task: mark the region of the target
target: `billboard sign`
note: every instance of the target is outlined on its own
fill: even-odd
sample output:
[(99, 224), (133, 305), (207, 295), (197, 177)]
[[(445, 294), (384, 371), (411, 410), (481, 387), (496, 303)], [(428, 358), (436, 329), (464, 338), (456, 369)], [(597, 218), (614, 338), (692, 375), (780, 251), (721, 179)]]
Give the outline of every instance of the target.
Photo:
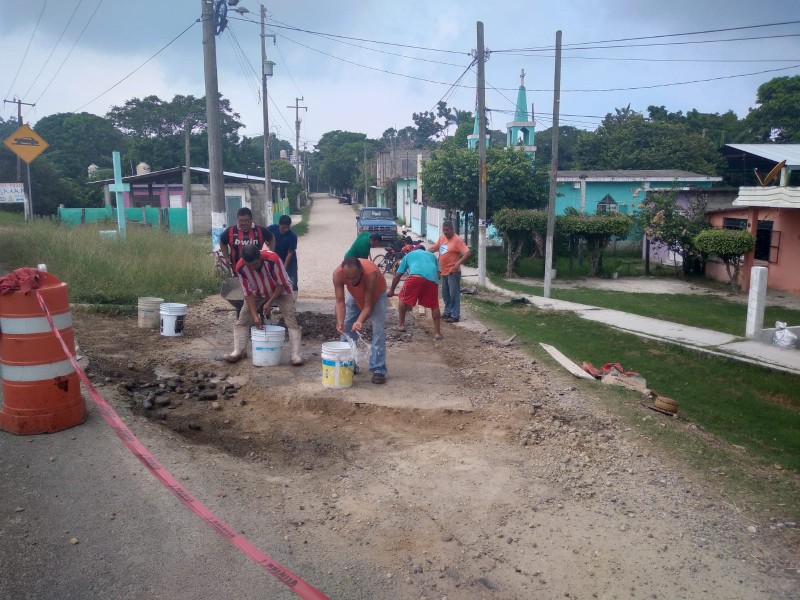
[(0, 204), (21, 203), (25, 203), (25, 198), (24, 187), (22, 183), (0, 183)]

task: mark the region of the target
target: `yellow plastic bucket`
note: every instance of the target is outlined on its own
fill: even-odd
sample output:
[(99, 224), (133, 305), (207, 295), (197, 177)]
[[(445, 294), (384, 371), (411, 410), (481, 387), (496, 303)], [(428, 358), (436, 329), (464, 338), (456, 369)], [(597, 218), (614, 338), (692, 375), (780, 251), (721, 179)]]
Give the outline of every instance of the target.
[(321, 349), (322, 367), (322, 385), (327, 388), (332, 389), (343, 389), (352, 387), (355, 361), (351, 347), (348, 342), (324, 342)]

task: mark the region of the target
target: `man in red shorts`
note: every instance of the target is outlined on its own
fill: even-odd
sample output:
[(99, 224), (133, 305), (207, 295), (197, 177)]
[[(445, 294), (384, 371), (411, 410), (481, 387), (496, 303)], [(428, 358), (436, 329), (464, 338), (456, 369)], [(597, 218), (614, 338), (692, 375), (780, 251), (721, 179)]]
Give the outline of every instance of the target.
[(396, 287), (404, 274), (408, 272), (408, 277), (399, 294), (399, 315), (397, 331), (406, 331), (405, 318), (408, 311), (416, 305), (431, 309), (435, 333), (434, 340), (444, 339), (441, 332), (441, 313), (439, 307), (439, 263), (436, 256), (422, 248), (409, 252), (401, 261), (393, 278), (387, 297), (392, 297)]

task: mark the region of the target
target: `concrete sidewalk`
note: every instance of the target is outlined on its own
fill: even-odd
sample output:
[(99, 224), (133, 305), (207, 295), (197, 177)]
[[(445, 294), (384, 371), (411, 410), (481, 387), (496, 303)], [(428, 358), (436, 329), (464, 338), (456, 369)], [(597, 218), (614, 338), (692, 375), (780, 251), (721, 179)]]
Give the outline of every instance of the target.
[[(495, 292), (514, 298), (524, 297), (539, 308), (574, 312), (581, 318), (602, 323), (641, 337), (677, 344), (694, 350), (760, 366), (800, 375), (800, 350), (788, 350), (767, 344), (723, 333), (613, 310), (549, 298), (512, 292), (487, 281), (487, 288)], [(477, 269), (469, 267), (462, 267), (462, 272), (465, 277), (469, 277), (470, 284), (477, 283)]]

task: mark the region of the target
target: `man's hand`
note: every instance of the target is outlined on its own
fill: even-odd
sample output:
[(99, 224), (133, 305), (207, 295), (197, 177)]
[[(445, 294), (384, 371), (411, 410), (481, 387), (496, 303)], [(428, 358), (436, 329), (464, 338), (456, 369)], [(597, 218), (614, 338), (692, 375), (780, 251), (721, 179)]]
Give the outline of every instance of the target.
[(393, 297), (395, 293), (395, 292), (394, 288), (391, 288), (391, 289), (387, 291), (387, 298), (389, 297)]
[(363, 323), (357, 320), (352, 326), (352, 331), (356, 333), (360, 333), (362, 329)]
[(255, 327), (259, 329), (263, 329), (263, 322), (260, 315), (256, 313), (257, 314), (253, 314), (253, 323)]
[(344, 322), (340, 321), (337, 321), (336, 328), (336, 329), (338, 333), (343, 335), (345, 334), (344, 327)]
[(272, 307), (270, 303), (269, 305), (265, 305), (262, 309), (263, 319), (264, 323), (270, 319), (271, 315)]

